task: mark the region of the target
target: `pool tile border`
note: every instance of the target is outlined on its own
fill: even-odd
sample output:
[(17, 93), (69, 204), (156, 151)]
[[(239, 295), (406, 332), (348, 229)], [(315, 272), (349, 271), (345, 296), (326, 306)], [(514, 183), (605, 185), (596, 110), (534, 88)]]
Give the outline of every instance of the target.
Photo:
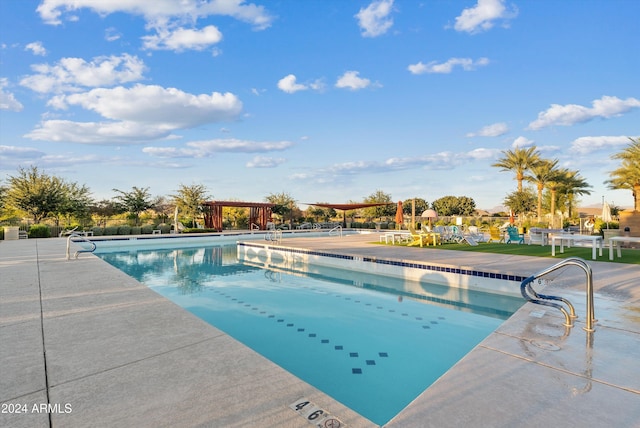
[(289, 253), (349, 260), (360, 261), (370, 263), (431, 271), (479, 277), (507, 281), (522, 282), (526, 277), (521, 275), (505, 274), (461, 268), (450, 267), (425, 263), (411, 262), (407, 262), (400, 260), (386, 259), (382, 259), (375, 257), (360, 257), (323, 251), (316, 251), (265, 244), (258, 244), (246, 242), (238, 242), (237, 245), (245, 247), (276, 250)]

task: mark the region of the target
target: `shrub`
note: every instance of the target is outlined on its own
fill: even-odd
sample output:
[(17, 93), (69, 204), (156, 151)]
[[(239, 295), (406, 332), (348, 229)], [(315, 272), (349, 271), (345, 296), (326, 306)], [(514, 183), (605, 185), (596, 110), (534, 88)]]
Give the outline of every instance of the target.
[(152, 225), (145, 225), (140, 228), (141, 235), (142, 234), (152, 234), (154, 229), (154, 226)]
[(117, 234), (120, 235), (130, 235), (131, 233), (131, 227), (127, 225), (123, 225), (119, 227), (118, 226)]
[(104, 228), (104, 235), (117, 235), (118, 233), (118, 227), (116, 226), (108, 226)]
[(135, 235), (140, 235), (141, 233), (141, 227), (135, 226), (130, 228), (130, 234)]
[(104, 231), (104, 229), (100, 227), (94, 227), (90, 230), (92, 230), (94, 236), (102, 236)]
[(47, 238), (51, 237), (51, 232), (49, 228), (49, 226), (42, 224), (35, 224), (30, 227), (28, 234), (29, 238)]

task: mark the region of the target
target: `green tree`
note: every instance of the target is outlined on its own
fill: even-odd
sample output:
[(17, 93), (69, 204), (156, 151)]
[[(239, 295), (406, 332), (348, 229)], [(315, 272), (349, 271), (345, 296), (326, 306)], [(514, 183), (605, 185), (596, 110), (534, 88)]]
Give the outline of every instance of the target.
[(139, 225), (139, 219), (140, 213), (148, 209), (153, 208), (153, 204), (149, 192), (149, 188), (140, 188), (133, 186), (131, 191), (127, 192), (116, 189), (112, 190), (120, 194), (113, 197), (117, 203), (124, 211), (129, 213), (134, 217), (136, 226)]
[(493, 167), (501, 168), (502, 171), (511, 171), (516, 173), (517, 189), (520, 193), (523, 189), (523, 181), (525, 176), (525, 172), (530, 168), (536, 166), (540, 161), (540, 155), (535, 146), (533, 146), (525, 149), (517, 147), (513, 150), (503, 151), (504, 157), (500, 158), (496, 163), (492, 164)]
[(273, 193), (268, 195), (265, 199), (266, 201), (275, 205), (272, 209), (273, 213), (281, 217), (283, 224), (288, 215), (290, 219), (290, 223), (292, 223), (293, 219), (291, 215), (294, 209), (294, 208), (298, 209), (295, 199), (289, 194), (285, 192), (279, 193)]
[(415, 214), (418, 218), (425, 210), (429, 209), (429, 205), (427, 201), (421, 198), (415, 197), (417, 198), (406, 199), (408, 200), (403, 201), (403, 213), (408, 215), (412, 215), (412, 201), (415, 201)]
[(202, 203), (210, 197), (207, 190), (206, 186), (199, 184), (188, 185), (180, 184), (178, 189), (174, 195), (171, 195), (172, 200), (184, 217), (191, 219), (193, 225), (195, 225), (196, 219), (202, 212)]
[(437, 212), (439, 216), (451, 216), (455, 215), (462, 216), (468, 216), (473, 214), (476, 208), (475, 201), (471, 198), (464, 196), (460, 197), (452, 196), (446, 196), (435, 200), (432, 204), (433, 209)]
[(533, 211), (536, 205), (536, 197), (531, 189), (526, 188), (522, 191), (516, 191), (508, 194), (504, 200), (504, 204), (512, 211), (517, 214), (524, 214)]
[(381, 219), (384, 217), (391, 217), (395, 216), (396, 206), (393, 202), (391, 195), (387, 194), (380, 190), (376, 190), (375, 192), (364, 199), (364, 203), (380, 203), (385, 205), (376, 206), (362, 209), (364, 216), (371, 219)]
[(104, 199), (96, 202), (91, 205), (90, 210), (93, 215), (97, 217), (97, 224), (99, 225), (106, 226), (108, 219), (113, 216), (125, 212), (121, 206), (114, 201)]
[(322, 221), (327, 222), (332, 218), (336, 217), (337, 213), (335, 209), (331, 208), (311, 206), (309, 206), (306, 212), (308, 217), (313, 218), (315, 222)]
[(56, 214), (66, 218), (67, 224), (71, 224), (71, 218), (74, 217), (78, 220), (86, 220), (90, 215), (92, 206), (94, 202), (90, 192), (89, 188), (84, 185), (79, 185), (76, 183), (69, 183), (65, 185), (65, 194), (61, 203), (54, 212)]
[(542, 208), (543, 192), (547, 183), (556, 179), (556, 176), (559, 172), (557, 165), (559, 161), (557, 159), (553, 160), (544, 160), (540, 160), (540, 161), (528, 169), (528, 174), (525, 174), (524, 179), (536, 185), (537, 191), (537, 221), (540, 222), (542, 217)]
[(611, 179), (605, 181), (609, 188), (614, 190), (623, 189), (631, 190), (634, 202), (634, 211), (640, 211), (640, 138), (630, 138), (631, 143), (620, 152), (613, 155), (612, 158), (621, 161), (620, 167), (610, 172)]
[(48, 216), (59, 211), (61, 206), (65, 201), (67, 193), (66, 184), (61, 178), (40, 172), (36, 166), (28, 168), (19, 167), (17, 175), (13, 176), (9, 176), (8, 181), (9, 185), (5, 196), (5, 203), (7, 207), (11, 207), (25, 213), (31, 217), (35, 223), (39, 223)]

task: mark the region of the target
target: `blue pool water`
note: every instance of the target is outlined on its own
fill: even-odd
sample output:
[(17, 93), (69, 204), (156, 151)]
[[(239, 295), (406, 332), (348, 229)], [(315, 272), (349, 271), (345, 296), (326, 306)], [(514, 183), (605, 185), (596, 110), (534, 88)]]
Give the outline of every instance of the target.
[(465, 303), (450, 301), (445, 286), (411, 283), (403, 280), (334, 269), (314, 269), (314, 274), (263, 269), (237, 260), (235, 245), (214, 247), (97, 254), (105, 260), (148, 286), (374, 422), (381, 425), (391, 419), (498, 326), (522, 304), (522, 299), (461, 290), (455, 293)]

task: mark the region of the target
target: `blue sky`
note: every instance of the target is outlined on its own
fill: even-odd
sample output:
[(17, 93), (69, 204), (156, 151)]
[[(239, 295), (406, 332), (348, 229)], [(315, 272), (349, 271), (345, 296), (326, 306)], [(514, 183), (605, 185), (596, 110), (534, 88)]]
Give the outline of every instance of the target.
[(361, 201), (379, 189), (398, 200), (419, 196), (430, 202), (447, 195), (472, 197), (479, 208), (492, 209), (517, 187), (512, 174), (491, 167), (503, 150), (536, 145), (545, 158), (558, 158), (561, 165), (579, 171), (593, 188), (593, 195), (582, 197), (583, 206), (600, 204), (603, 198), (618, 206), (632, 206), (631, 191), (609, 191), (603, 182), (618, 164), (609, 158), (640, 134), (640, 36), (637, 25), (640, 1), (630, 0), (470, 0), (466, 1), (352, 0), (153, 0), (0, 0), (0, 180), (16, 173), (18, 166), (37, 165), (42, 170), (88, 186), (96, 199), (112, 198), (114, 188), (148, 187), (152, 195), (173, 194), (180, 184), (205, 184), (213, 199), (261, 201), (271, 193), (287, 192), (300, 203)]

